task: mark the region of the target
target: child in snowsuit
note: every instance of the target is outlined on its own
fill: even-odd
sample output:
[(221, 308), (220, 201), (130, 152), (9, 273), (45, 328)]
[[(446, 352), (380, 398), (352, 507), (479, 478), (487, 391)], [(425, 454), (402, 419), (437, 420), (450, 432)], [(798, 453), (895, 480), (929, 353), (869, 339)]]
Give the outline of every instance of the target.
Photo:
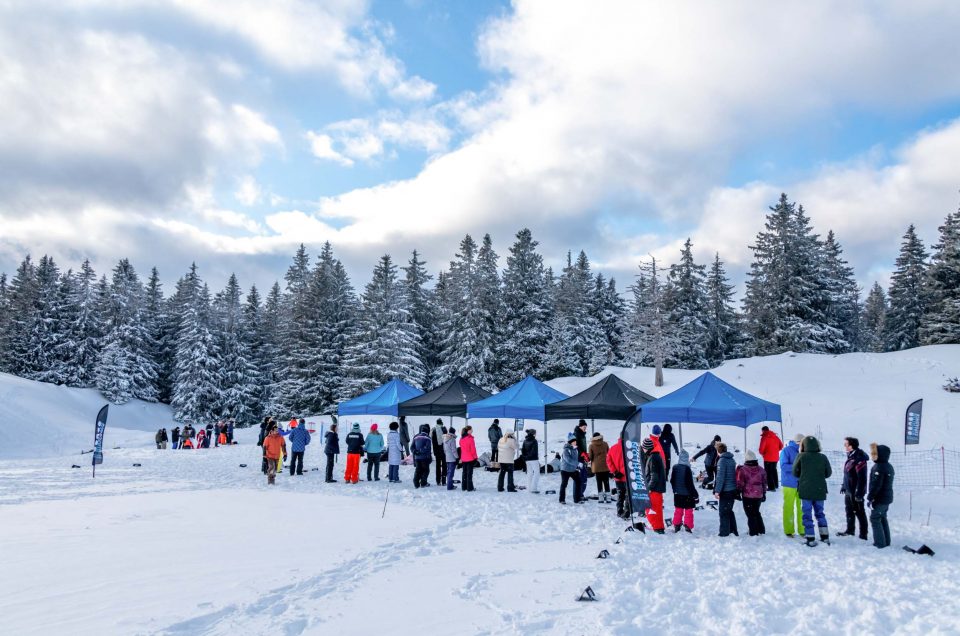
[(747, 518), (749, 533), (751, 537), (765, 534), (765, 528), (760, 509), (761, 504), (765, 499), (768, 482), (765, 467), (760, 466), (756, 455), (752, 450), (747, 450), (745, 465), (737, 467), (736, 474), (736, 484), (742, 495), (742, 501), (745, 514)]
[(869, 488), (867, 495), (868, 505), (871, 509), (870, 519), (874, 538), (874, 546), (878, 548), (890, 547), (891, 543), (890, 529), (887, 520), (887, 511), (893, 500), (893, 484), (895, 472), (889, 462), (890, 450), (888, 446), (871, 443), (871, 458), (875, 463), (870, 473)]
[(351, 428), (351, 432), (346, 436), (345, 440), (347, 447), (347, 459), (344, 477), (346, 483), (358, 484), (359, 480), (359, 466), (364, 447), (364, 438), (360, 430), (360, 424), (354, 423)]
[(400, 426), (398, 422), (391, 422), (389, 427), (390, 431), (387, 437), (388, 459), (388, 481), (391, 483), (399, 483), (399, 469), (403, 456), (403, 446), (399, 430)]
[[(692, 532), (694, 525), (694, 510), (699, 501), (699, 497), (693, 479), (692, 469), (690, 465), (688, 452), (681, 449), (678, 454), (677, 464), (672, 467), (670, 481), (674, 496), (675, 511), (673, 518), (673, 525), (675, 532), (679, 532), (681, 527), (688, 532)], [(620, 487), (618, 483), (618, 492)]]

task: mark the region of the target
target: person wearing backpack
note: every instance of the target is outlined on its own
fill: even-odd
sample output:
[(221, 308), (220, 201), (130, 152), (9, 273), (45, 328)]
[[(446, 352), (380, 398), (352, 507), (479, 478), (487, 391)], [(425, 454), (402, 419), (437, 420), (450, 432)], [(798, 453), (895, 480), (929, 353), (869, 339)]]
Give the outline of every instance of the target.
[(304, 419), (299, 419), (299, 426), (290, 430), (289, 436), (291, 444), (291, 458), (289, 470), (291, 476), (303, 474), (303, 460), (306, 446), (310, 444), (311, 439), (311, 435), (307, 429), (306, 424)]
[(359, 467), (360, 461), (364, 448), (364, 438), (361, 432), (359, 423), (354, 423), (345, 440), (347, 447), (347, 457), (345, 473), (345, 483), (350, 483), (357, 484), (359, 481)]
[[(384, 449), (384, 440), (382, 434), (379, 432), (377, 423), (373, 423), (370, 428), (369, 433), (364, 443), (364, 450), (367, 460), (367, 481), (379, 481), (379, 469), (382, 453)], [(373, 477), (371, 480), (371, 473)]]
[(751, 450), (746, 450), (745, 464), (736, 468), (736, 480), (737, 488), (741, 492), (742, 502), (748, 524), (749, 536), (757, 536), (765, 534), (765, 527), (760, 510), (761, 504), (764, 500), (768, 482), (765, 467), (760, 466), (756, 454)]
[(443, 459), (446, 464), (446, 486), (447, 490), (455, 490), (454, 481), (455, 474), (458, 458), (457, 440), (455, 430), (451, 425), (443, 436), (443, 447), (444, 455)]
[(494, 419), (488, 430), (488, 439), (491, 445), (491, 453), (490, 462), (493, 463), (498, 461), (498, 444), (503, 435), (502, 431), (499, 425), (499, 419)]
[(689, 460), (689, 453), (682, 448), (678, 453), (677, 463), (672, 467), (670, 478), (671, 487), (673, 492), (675, 509), (673, 519), (674, 532), (679, 532), (682, 527), (686, 532), (691, 533), (694, 527), (694, 510), (699, 501), (699, 497), (694, 483), (692, 471)]
[(394, 421), (389, 424), (390, 430), (387, 437), (388, 459), (388, 481), (391, 483), (400, 483), (399, 474), (399, 469), (403, 456), (403, 447), (401, 442), (400, 427), (399, 422)]
[(866, 497), (871, 511), (870, 517), (874, 540), (873, 545), (878, 548), (885, 548), (891, 545), (890, 529), (887, 520), (888, 509), (893, 500), (893, 485), (895, 473), (894, 468), (889, 464), (890, 450), (888, 446), (871, 443), (871, 458), (875, 463), (870, 473), (869, 489)]
[(539, 453), (539, 448), (535, 429), (528, 429), (522, 445), (520, 457), (524, 462), (525, 468), (527, 475), (527, 485), (528, 493), (535, 494), (539, 494), (538, 486), (540, 474)]
[(478, 457), (475, 440), (472, 434), (472, 427), (469, 424), (462, 429), (460, 441), (459, 445), (460, 449), (460, 461), (462, 469), (461, 488), (464, 491), (474, 491), (475, 489), (473, 482), (473, 470)]
[(411, 451), (414, 459), (415, 465), (414, 485), (416, 489), (429, 486), (429, 477), (432, 454), (432, 445), (430, 437), (430, 427), (427, 423), (420, 426), (419, 432), (413, 439), (411, 443)]
[(814, 535), (814, 516), (819, 527), (820, 541), (829, 545), (829, 533), (827, 520), (824, 511), (824, 505), (827, 494), (827, 479), (832, 475), (832, 469), (827, 457), (821, 453), (819, 441), (814, 436), (807, 436), (802, 443), (800, 452), (794, 463), (793, 473), (798, 479), (798, 494), (802, 501), (803, 517), (806, 545), (812, 547), (818, 544)]

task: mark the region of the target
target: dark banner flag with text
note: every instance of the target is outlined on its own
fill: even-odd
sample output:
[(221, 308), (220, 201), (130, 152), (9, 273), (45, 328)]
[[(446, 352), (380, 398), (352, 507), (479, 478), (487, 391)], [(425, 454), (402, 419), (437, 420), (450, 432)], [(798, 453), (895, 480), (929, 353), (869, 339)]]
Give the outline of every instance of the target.
[(643, 438), (640, 413), (639, 411), (625, 423), (621, 436), (623, 447), (624, 464), (627, 480), (630, 508), (634, 515), (643, 514), (650, 506), (650, 498), (643, 472), (640, 444)]
[(921, 399), (910, 404), (906, 411), (905, 420), (905, 445), (915, 445), (919, 443), (922, 413), (923, 400)]
[(104, 434), (107, 421), (109, 405), (105, 405), (99, 412), (96, 419), (95, 430), (95, 441), (92, 464), (93, 466), (93, 476), (95, 476), (96, 465), (103, 463), (103, 454), (102, 450)]

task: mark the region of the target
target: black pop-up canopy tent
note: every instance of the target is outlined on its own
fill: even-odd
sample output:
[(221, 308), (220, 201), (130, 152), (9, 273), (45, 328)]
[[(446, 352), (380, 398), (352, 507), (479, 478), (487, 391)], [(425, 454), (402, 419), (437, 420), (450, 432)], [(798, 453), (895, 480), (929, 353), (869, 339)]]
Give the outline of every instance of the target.
[(566, 419), (579, 419), (624, 420), (634, 414), (637, 407), (657, 399), (630, 385), (612, 373), (583, 391), (563, 400), (546, 405), (545, 414), (547, 420)]
[(467, 404), (488, 398), (492, 395), (483, 389), (460, 377), (456, 377), (446, 383), (420, 396), (401, 402), (398, 406), (398, 416), (452, 416), (466, 418), (467, 414)]

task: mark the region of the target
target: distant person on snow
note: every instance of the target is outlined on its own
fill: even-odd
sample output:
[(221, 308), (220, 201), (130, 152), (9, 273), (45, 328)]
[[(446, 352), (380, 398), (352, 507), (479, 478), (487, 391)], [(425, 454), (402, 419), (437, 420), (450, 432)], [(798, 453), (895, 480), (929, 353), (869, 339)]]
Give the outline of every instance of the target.
[(408, 455), (410, 455), (410, 446), (411, 438), (408, 424), (405, 417), (400, 415), (398, 425), (399, 439), (402, 450), (401, 460)]
[(630, 516), (628, 505), (626, 501), (627, 495), (627, 489), (624, 460), (623, 455), (623, 447), (619, 438), (616, 443), (610, 447), (607, 456), (607, 466), (615, 481), (617, 492), (617, 515), (621, 518), (628, 519)]
[(816, 545), (814, 530), (814, 515), (819, 528), (820, 541), (829, 544), (829, 534), (827, 520), (824, 513), (824, 505), (827, 494), (827, 479), (832, 475), (832, 468), (826, 456), (821, 453), (819, 441), (814, 436), (806, 436), (802, 442), (800, 452), (793, 465), (793, 473), (798, 479), (798, 494), (802, 501), (803, 521), (805, 532), (806, 544), (811, 547)]
[(681, 449), (678, 453), (678, 463), (672, 467), (670, 478), (671, 487), (673, 492), (675, 509), (672, 522), (675, 532), (679, 532), (681, 527), (688, 532), (692, 532), (694, 525), (694, 510), (699, 501), (699, 496), (694, 483), (692, 469), (690, 465), (688, 452)]
[(535, 429), (527, 429), (525, 438), (522, 443), (520, 458), (524, 461), (527, 478), (527, 489), (529, 494), (539, 494), (538, 486), (540, 474), (539, 451), (539, 447)]
[(574, 430), (577, 451), (578, 453), (578, 468), (579, 478), (577, 487), (578, 487), (581, 501), (585, 499), (585, 492), (589, 475), (587, 468), (587, 464), (589, 461), (587, 437), (587, 422), (581, 418)]
[(337, 430), (339, 426), (335, 423), (331, 425), (324, 438), (324, 453), (326, 457), (325, 474), (325, 483), (334, 483), (338, 480), (333, 479), (333, 470), (336, 456), (340, 454), (339, 437)]
[(300, 418), (299, 426), (291, 430), (289, 434), (291, 445), (291, 457), (289, 471), (291, 476), (303, 474), (303, 460), (306, 446), (310, 444), (311, 440), (311, 435), (307, 429), (305, 421)]
[(444, 484), (446, 477), (446, 466), (445, 455), (443, 445), (443, 437), (446, 432), (446, 428), (443, 425), (442, 419), (438, 418), (431, 432), (431, 440), (435, 462), (435, 479), (438, 486)]
[(646, 517), (654, 531), (659, 534), (665, 534), (665, 525), (663, 511), (663, 496), (666, 491), (666, 473), (664, 461), (662, 454), (656, 450), (653, 440), (648, 437), (642, 441), (641, 445), (644, 477), (650, 498), (650, 506), (646, 511)]
[(234, 429), (235, 425), (235, 420), (231, 419), (227, 425), (227, 437), (226, 442), (229, 446), (233, 444)]
[(859, 539), (868, 540), (867, 518), (864, 499), (868, 480), (868, 473), (867, 469), (868, 457), (860, 447), (858, 439), (854, 437), (845, 437), (844, 442), (844, 448), (847, 454), (843, 470), (843, 480), (841, 491), (844, 496), (846, 519), (846, 530), (837, 534), (840, 536), (851, 536), (855, 534), (857, 522), (859, 522)]
[(746, 450), (744, 465), (737, 467), (736, 474), (737, 489), (741, 492), (743, 508), (747, 519), (749, 536), (765, 535), (765, 527), (760, 510), (761, 504), (766, 498), (765, 494), (767, 489), (767, 474), (765, 468), (760, 466), (756, 454), (751, 450)]
[(502, 431), (499, 425), (499, 419), (494, 419), (488, 430), (488, 437), (491, 447), (491, 455), (490, 459), (491, 463), (498, 461), (498, 444), (503, 435)]
[(345, 441), (347, 448), (347, 459), (344, 477), (346, 483), (358, 484), (359, 480), (359, 467), (360, 461), (364, 448), (364, 438), (361, 432), (359, 423), (354, 423), (351, 428), (351, 432), (347, 434)]
[[(455, 490), (454, 480), (458, 457), (457, 439), (455, 430), (451, 425), (443, 436), (443, 446), (444, 456), (442, 459), (446, 463), (446, 484), (447, 490)], [(439, 462), (442, 458), (438, 458)]]
[(596, 480), (598, 499), (598, 503), (605, 503), (612, 502), (612, 497), (610, 493), (609, 479), (610, 475), (607, 465), (607, 455), (609, 451), (609, 446), (604, 440), (602, 436), (599, 432), (594, 432), (588, 448), (588, 454), (591, 464), (591, 468)]
[(267, 463), (267, 483), (274, 486), (280, 456), (286, 454), (286, 442), (280, 434), (276, 424), (272, 424), (268, 434), (265, 439), (263, 445), (264, 453)]
[(737, 490), (736, 477), (736, 462), (724, 443), (717, 441), (716, 450), (719, 456), (716, 469), (716, 475), (713, 487), (714, 497), (719, 500), (719, 537), (725, 537), (731, 534), (739, 536), (734, 508)]
[(680, 450), (675, 436), (672, 431), (672, 425), (668, 423), (663, 425), (659, 440), (664, 454), (665, 464), (667, 472), (670, 473), (672, 458), (672, 451), (679, 453)]
[(430, 466), (432, 454), (432, 446), (430, 438), (430, 426), (427, 424), (422, 424), (417, 435), (413, 439), (411, 443), (411, 450), (415, 464), (414, 486), (418, 489), (422, 487), (429, 487), (429, 480)]
[(498, 492), (504, 492), (504, 478), (507, 477), (507, 492), (517, 492), (514, 482), (514, 461), (516, 456), (517, 446), (513, 431), (507, 431), (498, 443), (498, 460), (499, 464), (498, 487)]
[(570, 480), (573, 480), (573, 493), (574, 503), (578, 504), (583, 502), (579, 487), (580, 473), (578, 467), (580, 460), (575, 432), (568, 433), (567, 443), (563, 446), (560, 463), (561, 481), (559, 496), (559, 502), (564, 505), (567, 485)]
[(870, 473), (867, 497), (868, 505), (871, 509), (870, 519), (873, 531), (874, 545), (877, 549), (891, 546), (890, 530), (887, 519), (888, 509), (893, 500), (893, 485), (895, 473), (894, 468), (889, 464), (890, 450), (888, 446), (871, 443), (871, 458), (875, 463)]
[[(367, 481), (379, 481), (379, 469), (382, 453), (384, 449), (384, 439), (378, 428), (378, 424), (373, 423), (369, 429), (369, 433), (364, 444), (364, 451), (366, 452), (367, 464)], [(373, 477), (371, 480), (371, 473)]]
[(780, 455), (781, 480), (783, 493), (783, 529), (786, 536), (793, 537), (795, 532), (803, 537), (804, 531), (801, 501), (797, 494), (798, 480), (793, 474), (793, 465), (799, 453), (799, 445), (805, 437), (802, 433), (798, 433), (784, 448)]
[(783, 448), (783, 444), (779, 437), (767, 426), (763, 426), (758, 450), (763, 459), (767, 483), (767, 491), (774, 492), (779, 488), (778, 477), (778, 464), (780, 452)]
[[(265, 416), (260, 426), (260, 432), (259, 432), (257, 445), (262, 447), (265, 439), (269, 432), (271, 421), (271, 417)], [(261, 471), (265, 474), (267, 473), (267, 464), (265, 450), (263, 451)]]
[(474, 491), (473, 476), (474, 467), (478, 459), (478, 455), (474, 436), (472, 434), (472, 427), (468, 425), (462, 429), (459, 445), (461, 468), (462, 468), (461, 487), (462, 491)]
[(166, 428), (162, 428), (157, 431), (155, 436), (155, 440), (158, 451), (166, 448), (167, 436)]
[(388, 461), (388, 481), (391, 483), (399, 483), (399, 469), (403, 456), (403, 447), (401, 442), (400, 427), (399, 422), (391, 422), (389, 426), (390, 430), (387, 437)]
[(702, 456), (705, 456), (704, 465), (707, 475), (701, 488), (709, 490), (714, 488), (719, 454), (717, 448), (717, 444), (721, 442), (721, 436), (715, 435), (712, 441), (691, 458), (694, 462)]
[(179, 445), (180, 439), (180, 427), (175, 427), (171, 433), (171, 449), (177, 449)]

